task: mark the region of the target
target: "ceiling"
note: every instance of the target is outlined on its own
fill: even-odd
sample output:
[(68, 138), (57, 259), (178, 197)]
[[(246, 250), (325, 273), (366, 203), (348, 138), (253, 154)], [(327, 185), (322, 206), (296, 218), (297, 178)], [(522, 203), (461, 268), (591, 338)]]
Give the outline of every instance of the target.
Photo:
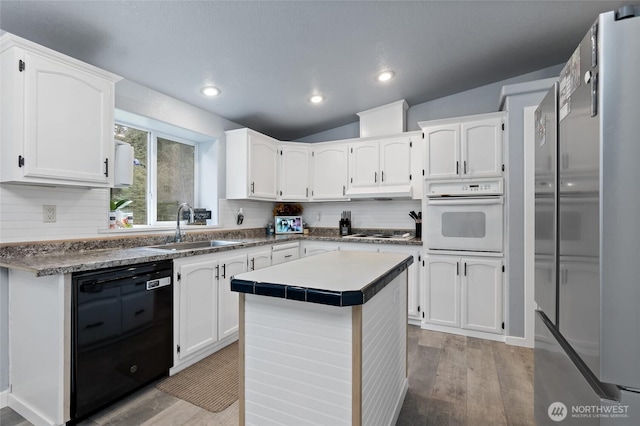
[[(402, 99), (413, 105), (565, 62), (600, 12), (613, 10), (632, 1), (251, 1), (16, 1), (0, 0), (0, 28), (109, 71), (135, 82), (281, 140), (290, 140), (358, 121), (356, 113)], [(207, 83), (221, 88), (221, 95), (206, 99), (199, 91)], [(383, 84), (375, 81), (375, 74), (384, 69), (394, 70), (395, 78)], [(322, 93), (326, 99), (322, 104), (312, 104), (307, 100), (312, 93)]]

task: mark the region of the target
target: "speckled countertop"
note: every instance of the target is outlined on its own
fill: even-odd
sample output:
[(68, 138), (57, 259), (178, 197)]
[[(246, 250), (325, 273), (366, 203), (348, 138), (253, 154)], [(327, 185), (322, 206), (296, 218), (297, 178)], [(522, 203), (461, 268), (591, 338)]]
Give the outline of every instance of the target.
[(162, 244), (164, 242), (150, 237), (110, 240), (106, 239), (21, 245), (11, 244), (0, 247), (0, 267), (25, 270), (33, 273), (37, 276), (53, 275), (135, 264), (212, 253), (218, 253), (280, 243), (298, 241), (319, 241), (349, 243), (409, 245), (422, 246), (422, 240), (413, 238), (403, 239), (369, 238), (365, 239), (344, 238), (318, 227), (311, 235), (273, 236), (264, 236), (264, 229), (231, 232), (217, 231), (189, 237), (189, 241), (204, 241), (208, 239), (218, 239), (241, 240), (242, 244), (175, 251), (158, 250), (147, 246)]

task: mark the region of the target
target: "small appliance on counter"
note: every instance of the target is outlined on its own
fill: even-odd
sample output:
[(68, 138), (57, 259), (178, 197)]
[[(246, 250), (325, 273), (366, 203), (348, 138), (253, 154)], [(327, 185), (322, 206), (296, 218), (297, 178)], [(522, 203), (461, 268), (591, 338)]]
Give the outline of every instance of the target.
[(352, 233), (351, 224), (351, 212), (349, 211), (343, 211), (341, 215), (341, 218), (339, 224), (340, 235), (343, 236), (347, 236), (351, 234)]
[(275, 232), (277, 235), (288, 234), (298, 234), (303, 233), (303, 224), (301, 216), (275, 216)]

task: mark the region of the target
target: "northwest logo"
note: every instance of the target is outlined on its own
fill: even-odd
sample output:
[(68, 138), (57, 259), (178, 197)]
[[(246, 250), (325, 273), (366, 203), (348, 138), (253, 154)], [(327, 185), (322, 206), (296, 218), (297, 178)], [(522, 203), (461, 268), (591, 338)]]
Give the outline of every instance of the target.
[(559, 422), (565, 419), (568, 413), (567, 407), (563, 403), (559, 402), (553, 402), (548, 408), (548, 415), (550, 419), (556, 422)]

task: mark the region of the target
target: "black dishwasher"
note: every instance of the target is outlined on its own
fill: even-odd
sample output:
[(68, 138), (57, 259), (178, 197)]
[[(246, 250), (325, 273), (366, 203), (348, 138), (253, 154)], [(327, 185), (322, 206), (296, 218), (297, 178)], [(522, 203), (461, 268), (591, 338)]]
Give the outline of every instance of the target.
[(172, 261), (161, 261), (73, 274), (72, 283), (71, 392), (71, 424), (125, 396), (167, 373), (172, 364), (173, 328), (173, 308)]

